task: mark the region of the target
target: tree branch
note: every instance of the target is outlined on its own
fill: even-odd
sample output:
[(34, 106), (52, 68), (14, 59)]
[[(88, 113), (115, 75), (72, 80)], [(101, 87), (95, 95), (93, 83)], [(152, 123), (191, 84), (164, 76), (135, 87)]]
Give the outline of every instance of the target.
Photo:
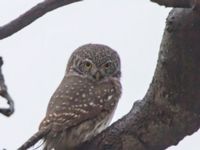
[[(200, 125), (200, 58), (200, 45), (199, 41), (200, 37), (200, 17), (199, 12), (188, 9), (173, 9), (167, 20), (167, 23), (160, 50), (158, 62), (154, 77), (149, 89), (142, 101), (137, 101), (130, 112), (103, 132), (93, 139), (82, 145), (76, 149), (83, 150), (129, 150), (133, 149), (140, 150), (161, 150), (173, 145), (175, 145), (187, 135), (190, 135), (199, 129)], [(0, 28), (0, 39), (3, 39), (15, 33), (31, 23), (48, 12), (65, 5), (80, 1), (82, 0), (47, 0), (40, 3), (16, 19)], [(199, 8), (199, 0), (150, 0), (164, 6), (169, 7)], [(13, 102), (7, 91), (1, 71), (0, 72), (0, 95), (7, 99), (9, 104), (11, 105), (9, 109), (0, 109), (0, 112), (8, 116), (14, 111), (14, 107)]]
[(7, 90), (7, 88), (5, 84), (3, 75), (1, 70), (2, 64), (3, 66), (3, 61), (1, 57), (0, 58), (0, 96), (4, 97), (7, 101), (8, 105), (9, 103), (9, 108), (0, 108), (0, 113), (4, 114), (5, 116), (9, 116), (13, 114), (14, 110), (14, 103)]
[(200, 16), (199, 12), (188, 9), (177, 9), (172, 10), (168, 18), (160, 49), (158, 62), (154, 77), (147, 93), (142, 101), (137, 101), (130, 112), (103, 132), (93, 139), (77, 148), (79, 150), (137, 150), (162, 150), (172, 145), (175, 145), (186, 136), (190, 135), (198, 130), (200, 126), (200, 57), (200, 45), (199, 41), (200, 37)]
[(168, 7), (172, 7), (187, 8), (191, 8), (198, 7), (199, 9), (199, 4), (200, 4), (199, 0), (152, 0), (151, 1), (160, 4), (158, 5), (162, 5)]
[(20, 16), (9, 23), (1, 27), (0, 28), (0, 40), (8, 37), (22, 29), (33, 22), (34, 21), (42, 16), (48, 12), (60, 7), (67, 5), (72, 3), (82, 1), (80, 0), (46, 0), (38, 4)]

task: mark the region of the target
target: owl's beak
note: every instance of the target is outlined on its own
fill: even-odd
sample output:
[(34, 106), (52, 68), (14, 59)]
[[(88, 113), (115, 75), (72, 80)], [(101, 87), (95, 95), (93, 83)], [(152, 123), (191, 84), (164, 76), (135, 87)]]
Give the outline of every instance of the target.
[(102, 77), (101, 73), (98, 71), (94, 74), (94, 77), (96, 80), (100, 80)]

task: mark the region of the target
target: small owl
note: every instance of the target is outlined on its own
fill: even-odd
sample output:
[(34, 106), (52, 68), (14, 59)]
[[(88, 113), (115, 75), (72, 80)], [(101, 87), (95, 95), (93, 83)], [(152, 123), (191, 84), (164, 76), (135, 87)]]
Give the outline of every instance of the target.
[(107, 46), (98, 44), (87, 44), (76, 49), (71, 56), (67, 66), (65, 75), (62, 81), (50, 100), (47, 110), (46, 116), (41, 123), (38, 132), (34, 135), (23, 145), (18, 150), (24, 150), (35, 144), (38, 140), (43, 139), (44, 141), (44, 150), (73, 150), (79, 145), (95, 136), (108, 126), (112, 118), (121, 94), (121, 86), (120, 81), (121, 73), (120, 58), (116, 51)]

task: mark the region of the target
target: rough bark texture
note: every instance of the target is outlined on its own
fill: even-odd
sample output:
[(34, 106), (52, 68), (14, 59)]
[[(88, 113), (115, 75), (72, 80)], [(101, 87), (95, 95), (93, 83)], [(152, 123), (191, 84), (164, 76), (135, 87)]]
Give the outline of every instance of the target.
[(175, 145), (187, 135), (190, 135), (199, 129), (200, 125), (200, 48), (200, 13), (191, 9), (177, 9), (172, 10), (168, 18), (160, 49), (158, 62), (154, 77), (147, 93), (142, 101), (137, 101), (131, 111), (131, 112), (115, 123), (101, 134), (94, 139), (79, 148), (79, 150), (83, 150), (83, 146), (85, 150), (132, 150), (162, 150), (172, 145)]

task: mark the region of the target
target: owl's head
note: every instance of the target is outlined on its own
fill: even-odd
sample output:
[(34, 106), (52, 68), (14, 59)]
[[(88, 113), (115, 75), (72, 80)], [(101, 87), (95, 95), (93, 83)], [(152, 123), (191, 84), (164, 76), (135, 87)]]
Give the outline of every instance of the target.
[(121, 75), (121, 70), (120, 59), (118, 53), (109, 47), (105, 45), (97, 44), (86, 44), (76, 49), (72, 54), (68, 63), (67, 68), (67, 74), (77, 74), (83, 76), (84, 76), (93, 80), (97, 80), (99, 81), (108, 77), (114, 77), (119, 79)]

